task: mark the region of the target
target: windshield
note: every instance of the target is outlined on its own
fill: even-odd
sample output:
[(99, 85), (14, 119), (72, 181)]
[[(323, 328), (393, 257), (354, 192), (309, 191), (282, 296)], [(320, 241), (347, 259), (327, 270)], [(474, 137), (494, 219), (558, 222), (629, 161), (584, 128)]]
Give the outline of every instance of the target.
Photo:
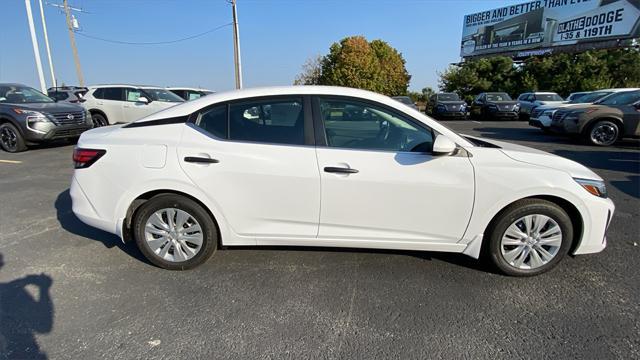
[(592, 103), (603, 98), (604, 97), (612, 93), (610, 92), (591, 92), (593, 93), (586, 94), (573, 99), (568, 103), (573, 104), (588, 103)]
[(543, 101), (564, 101), (564, 99), (557, 94), (535, 94), (536, 100)]
[(150, 96), (152, 101), (169, 102), (184, 102), (184, 100), (172, 92), (164, 89), (156, 88), (144, 88), (144, 92)]
[(487, 101), (510, 101), (512, 100), (510, 96), (508, 94), (504, 93), (487, 93), (486, 96)]
[(632, 91), (628, 92), (622, 92), (613, 94), (596, 103), (598, 104), (607, 105), (627, 105), (632, 104), (640, 100), (640, 91)]
[(460, 99), (458, 95), (454, 93), (443, 93), (438, 95), (438, 99), (441, 101), (460, 101)]
[(12, 103), (16, 104), (23, 103), (51, 103), (55, 101), (51, 98), (30, 87), (11, 85), (0, 86), (0, 103)]
[(405, 96), (401, 96), (399, 97), (394, 97), (395, 100), (400, 102), (404, 104), (413, 104), (412, 100), (409, 97)]

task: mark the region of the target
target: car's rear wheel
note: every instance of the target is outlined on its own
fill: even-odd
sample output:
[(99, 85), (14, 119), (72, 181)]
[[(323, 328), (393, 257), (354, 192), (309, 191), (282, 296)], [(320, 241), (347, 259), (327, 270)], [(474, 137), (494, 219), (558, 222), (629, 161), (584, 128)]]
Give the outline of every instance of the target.
[(183, 270), (193, 268), (203, 263), (216, 252), (218, 240), (218, 230), (215, 223), (207, 211), (196, 202), (188, 198), (173, 194), (164, 194), (153, 197), (141, 206), (134, 216), (133, 229), (137, 246), (150, 262), (162, 268), (173, 270)]
[(525, 199), (512, 204), (499, 215), (492, 224), (488, 232), (488, 254), (493, 264), (503, 273), (514, 276), (533, 276), (547, 271), (555, 267), (568, 251), (573, 238), (573, 228), (571, 220), (567, 213), (559, 206), (549, 201), (538, 199)]
[(9, 123), (0, 124), (0, 146), (3, 150), (7, 152), (14, 153), (23, 151), (27, 149), (25, 142), (21, 134), (18, 130), (13, 124)]
[(99, 113), (93, 113), (91, 117), (93, 122), (94, 128), (96, 127), (100, 127), (109, 125), (109, 124), (105, 116)]
[(600, 146), (609, 146), (613, 144), (618, 140), (619, 134), (619, 129), (618, 125), (614, 122), (609, 120), (600, 120), (591, 125), (586, 135), (587, 142), (593, 145)]

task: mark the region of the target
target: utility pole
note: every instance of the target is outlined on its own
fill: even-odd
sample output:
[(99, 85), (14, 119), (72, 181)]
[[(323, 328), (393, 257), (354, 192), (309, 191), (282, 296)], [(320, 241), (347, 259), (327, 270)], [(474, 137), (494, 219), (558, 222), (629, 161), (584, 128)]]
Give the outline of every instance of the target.
[(84, 80), (83, 76), (76, 44), (75, 39), (72, 20), (70, 12), (70, 9), (68, 5), (68, 0), (63, 0), (63, 4), (66, 17), (66, 21), (69, 33), (71, 45), (73, 52), (76, 69), (77, 76), (79, 81), (79, 86), (84, 87)]
[(41, 91), (46, 94), (46, 86), (44, 78), (39, 50), (38, 44), (35, 31), (32, 13), (31, 7), (30, 0), (25, 0), (25, 3), (28, 20), (30, 32), (34, 53), (40, 84)]
[(236, 0), (230, 0), (232, 7), (233, 20), (234, 50), (235, 73), (236, 89), (241, 89), (243, 85), (242, 84), (242, 71), (241, 64), (240, 45), (238, 25), (237, 16), (236, 4)]
[(42, 0), (39, 0), (39, 5), (44, 35), (47, 53), (52, 84), (52, 88), (57, 86), (54, 69), (52, 59), (50, 48), (46, 23), (43, 9)]

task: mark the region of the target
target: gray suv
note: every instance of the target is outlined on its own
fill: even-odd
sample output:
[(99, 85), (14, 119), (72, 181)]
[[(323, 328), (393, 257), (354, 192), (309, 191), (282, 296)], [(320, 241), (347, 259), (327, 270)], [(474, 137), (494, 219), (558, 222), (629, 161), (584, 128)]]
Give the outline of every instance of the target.
[(68, 103), (58, 102), (34, 89), (20, 84), (0, 84), (0, 147), (6, 152), (18, 152), (26, 150), (28, 145), (61, 139), (77, 138), (84, 131), (93, 127), (90, 114), (81, 106)]

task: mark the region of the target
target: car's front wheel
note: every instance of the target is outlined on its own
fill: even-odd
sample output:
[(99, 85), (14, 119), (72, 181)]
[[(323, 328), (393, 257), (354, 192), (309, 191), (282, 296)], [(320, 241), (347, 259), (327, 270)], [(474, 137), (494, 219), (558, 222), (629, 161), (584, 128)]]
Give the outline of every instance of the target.
[(25, 142), (21, 134), (17, 128), (13, 124), (9, 123), (0, 124), (0, 147), (5, 151), (12, 153), (20, 152), (27, 149)]
[(524, 199), (511, 205), (502, 212), (494, 221), (488, 232), (488, 254), (493, 264), (503, 273), (514, 276), (533, 276), (547, 271), (555, 267), (568, 251), (573, 237), (573, 228), (571, 220), (567, 213), (559, 206), (549, 201), (538, 199)]
[(217, 226), (207, 211), (195, 201), (179, 195), (171, 194), (164, 194), (153, 197), (143, 204), (135, 214), (133, 225), (134, 236), (138, 247), (150, 262), (160, 267), (171, 270), (183, 270), (193, 268), (205, 262), (217, 250), (218, 234)]
[(593, 145), (600, 146), (609, 146), (613, 144), (618, 140), (619, 134), (619, 129), (618, 125), (614, 122), (609, 120), (600, 120), (591, 125), (588, 130), (586, 134), (586, 138), (587, 142)]

